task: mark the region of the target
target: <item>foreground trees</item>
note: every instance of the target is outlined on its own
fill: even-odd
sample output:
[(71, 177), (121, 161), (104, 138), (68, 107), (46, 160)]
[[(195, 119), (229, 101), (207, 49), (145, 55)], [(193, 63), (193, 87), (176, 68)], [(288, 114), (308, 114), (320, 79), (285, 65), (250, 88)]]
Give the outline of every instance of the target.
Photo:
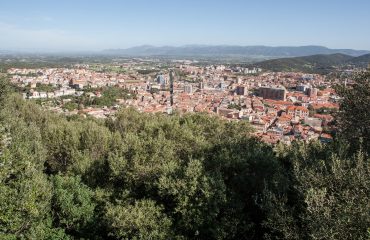
[(282, 239), (368, 239), (367, 230), (370, 225), (370, 166), (369, 161), (361, 151), (352, 156), (340, 156), (336, 150), (316, 143), (307, 146), (300, 144), (286, 148), (280, 155), (281, 160), (290, 168), (286, 173), (289, 187), (278, 193), (267, 192), (261, 206), (269, 213), (264, 225), (275, 231), (265, 234), (273, 239), (278, 236)]
[(328, 145), (295, 143), (290, 146), (278, 146), (274, 149), (251, 137), (249, 125), (242, 123), (229, 123), (202, 114), (178, 116), (146, 115), (127, 108), (122, 110), (114, 120), (103, 121), (76, 117), (67, 118), (40, 110), (36, 105), (24, 101), (17, 96), (5, 94), (0, 102), (0, 239), (7, 239), (332, 239), (367, 239), (370, 225), (370, 174), (369, 159), (366, 150), (345, 139)]
[(370, 70), (357, 75), (352, 86), (338, 86), (336, 90), (339, 95), (343, 97), (339, 112), (337, 116), (340, 133), (346, 140), (348, 140), (355, 149), (361, 148), (365, 151), (370, 154)]

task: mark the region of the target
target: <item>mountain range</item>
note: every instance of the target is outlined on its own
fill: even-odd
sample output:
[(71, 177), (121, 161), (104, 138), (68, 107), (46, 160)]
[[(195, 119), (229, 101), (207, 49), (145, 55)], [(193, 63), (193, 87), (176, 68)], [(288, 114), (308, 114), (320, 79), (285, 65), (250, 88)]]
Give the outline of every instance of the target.
[(289, 46), (282, 47), (260, 46), (243, 46), (221, 45), (214, 46), (204, 45), (187, 45), (178, 47), (170, 46), (165, 46), (159, 47), (148, 45), (139, 46), (125, 49), (108, 49), (103, 51), (103, 53), (116, 55), (139, 56), (227, 56), (231, 55), (252, 57), (280, 58), (278, 57), (296, 57), (320, 54), (334, 54), (339, 53), (354, 56), (358, 56), (370, 53), (370, 51), (364, 50), (342, 49), (332, 49), (321, 46), (301, 46), (297, 47)]

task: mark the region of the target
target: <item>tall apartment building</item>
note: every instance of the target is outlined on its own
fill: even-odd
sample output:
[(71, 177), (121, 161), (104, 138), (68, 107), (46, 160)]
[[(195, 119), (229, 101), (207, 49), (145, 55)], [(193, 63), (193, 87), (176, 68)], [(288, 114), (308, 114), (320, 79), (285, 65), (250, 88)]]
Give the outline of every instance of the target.
[(246, 86), (237, 86), (235, 90), (236, 94), (239, 95), (248, 95), (248, 90)]
[(192, 94), (192, 85), (188, 84), (184, 86), (184, 92), (190, 94)]
[(317, 97), (318, 91), (318, 89), (316, 88), (308, 88), (307, 91), (307, 95), (310, 97)]
[(263, 97), (264, 99), (281, 100), (285, 101), (286, 100), (286, 96), (287, 90), (282, 86), (280, 87), (260, 87), (259, 90), (259, 96)]
[(201, 91), (202, 90), (204, 89), (204, 82), (199, 82), (198, 87)]

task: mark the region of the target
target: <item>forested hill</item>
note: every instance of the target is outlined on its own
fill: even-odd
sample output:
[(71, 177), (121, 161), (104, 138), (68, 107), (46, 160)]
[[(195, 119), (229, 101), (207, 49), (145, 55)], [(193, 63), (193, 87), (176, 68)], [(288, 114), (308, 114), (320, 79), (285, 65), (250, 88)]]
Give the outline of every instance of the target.
[[(253, 64), (252, 65), (266, 70), (275, 71), (298, 71), (310, 73), (327, 73), (333, 70), (337, 67), (347, 64), (356, 64), (361, 63), (361, 57), (358, 58), (343, 54), (333, 54), (327, 55), (319, 54), (321, 55), (316, 55), (300, 57), (288, 58), (283, 58), (264, 61)], [(366, 55), (364, 55), (364, 60), (365, 62)]]
[(356, 65), (366, 67), (370, 62), (370, 54), (366, 54), (364, 55), (350, 59), (348, 62)]
[(297, 142), (289, 146), (279, 145), (273, 148), (252, 137), (250, 127), (246, 122), (232, 123), (202, 114), (174, 115), (170, 116), (139, 113), (131, 109), (123, 109), (112, 119), (102, 121), (91, 118), (66, 117), (43, 110), (33, 102), (24, 100), (16, 93), (12, 93), (6, 80), (0, 80), (0, 239), (226, 239), (367, 239), (370, 235), (370, 193), (369, 138), (368, 111), (357, 111), (360, 102), (366, 110), (370, 103), (362, 100), (370, 96), (369, 75), (351, 89), (345, 88), (337, 90), (344, 96), (343, 115), (339, 116), (342, 131), (340, 140), (324, 145), (318, 142), (307, 144)]

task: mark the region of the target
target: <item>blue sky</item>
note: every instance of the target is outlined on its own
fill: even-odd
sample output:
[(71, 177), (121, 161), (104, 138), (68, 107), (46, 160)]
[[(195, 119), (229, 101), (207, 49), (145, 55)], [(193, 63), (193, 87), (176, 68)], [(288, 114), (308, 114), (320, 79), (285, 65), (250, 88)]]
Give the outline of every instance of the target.
[(166, 45), (207, 44), (290, 46), (313, 45), (321, 45), (333, 48), (349, 48), (370, 50), (370, 0), (257, 0), (252, 1), (246, 0), (181, 0), (48, 0), (2, 0), (0, 4), (0, 49), (27, 50), (98, 50), (110, 48), (123, 48), (146, 44), (161, 46)]

